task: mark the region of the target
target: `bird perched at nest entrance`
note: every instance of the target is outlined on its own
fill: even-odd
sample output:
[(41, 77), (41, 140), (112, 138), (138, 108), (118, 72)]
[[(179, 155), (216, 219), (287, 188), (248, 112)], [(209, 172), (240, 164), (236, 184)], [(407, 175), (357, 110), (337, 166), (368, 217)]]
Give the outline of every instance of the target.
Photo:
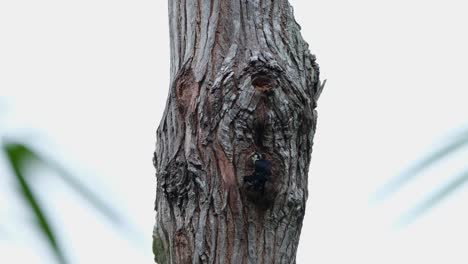
[(265, 183), (270, 179), (272, 165), (271, 161), (264, 159), (260, 153), (255, 153), (252, 157), (252, 161), (254, 164), (254, 173), (249, 176), (244, 176), (244, 183), (247, 183), (249, 187), (255, 191), (259, 191), (264, 192)]

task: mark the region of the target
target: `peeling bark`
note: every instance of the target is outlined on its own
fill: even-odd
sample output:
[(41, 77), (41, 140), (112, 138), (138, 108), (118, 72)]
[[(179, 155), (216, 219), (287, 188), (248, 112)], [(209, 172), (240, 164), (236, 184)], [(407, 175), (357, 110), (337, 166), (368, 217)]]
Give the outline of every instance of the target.
[[(316, 103), (323, 87), (319, 80), (319, 68), (300, 34), (300, 27), (294, 20), (292, 8), (286, 0), (169, 0), (171, 51), (171, 84), (165, 111), (158, 130), (154, 164), (157, 170), (156, 219), (153, 235), (153, 248), (156, 263), (233, 263), (294, 263), (307, 197), (307, 185), (308, 171), (317, 118)], [(255, 170), (251, 157), (256, 151), (272, 162), (272, 175), (266, 183), (264, 191), (260, 192), (246, 186), (242, 178)]]

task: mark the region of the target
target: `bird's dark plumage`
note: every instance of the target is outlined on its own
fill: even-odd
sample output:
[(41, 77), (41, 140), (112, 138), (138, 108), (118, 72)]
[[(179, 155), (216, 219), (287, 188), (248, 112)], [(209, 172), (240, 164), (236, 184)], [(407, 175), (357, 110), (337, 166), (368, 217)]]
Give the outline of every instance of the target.
[(271, 161), (261, 158), (263, 157), (259, 154), (255, 153), (253, 158), (254, 162), (254, 168), (255, 170), (253, 174), (249, 176), (245, 176), (244, 179), (244, 183), (246, 182), (256, 191), (264, 191), (264, 187), (266, 182), (270, 179), (271, 175), (272, 164)]

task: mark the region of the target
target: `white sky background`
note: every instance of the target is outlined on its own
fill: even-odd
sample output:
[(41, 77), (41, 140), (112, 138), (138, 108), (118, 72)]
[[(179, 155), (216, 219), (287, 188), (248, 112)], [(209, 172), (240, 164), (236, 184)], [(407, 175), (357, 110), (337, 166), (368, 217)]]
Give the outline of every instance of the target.
[[(372, 195), (380, 187), (466, 126), (468, 120), (466, 64), (468, 59), (466, 27), (468, 19), (464, 2), (451, 0), (441, 1), (319, 1), (291, 0), (304, 37), (318, 58), (323, 79), (329, 79), (319, 102), (319, 120), (309, 178), (309, 196), (297, 263), (468, 263), (468, 217), (465, 213), (468, 200), (468, 187), (462, 188), (411, 225), (403, 228), (393, 227), (399, 217), (453, 177), (467, 169), (468, 150), (464, 150), (425, 172), (418, 179), (384, 202), (372, 202)], [(169, 52), (167, 1), (106, 1), (102, 0), (60, 1), (18, 1), (0, 1), (0, 95), (5, 96), (0, 101), (0, 129), (2, 134), (24, 139), (64, 163), (81, 179), (122, 212), (139, 230), (140, 236), (129, 238), (115, 233), (114, 227), (46, 171), (39, 171), (42, 180), (35, 181), (35, 190), (47, 205), (72, 263), (152, 263), (151, 242), (155, 180), (151, 159), (155, 141), (155, 131), (161, 117), (169, 86)], [(5, 163), (0, 161), (0, 263), (54, 263), (48, 251), (30, 227), (31, 216), (22, 207), (22, 201), (16, 197)]]

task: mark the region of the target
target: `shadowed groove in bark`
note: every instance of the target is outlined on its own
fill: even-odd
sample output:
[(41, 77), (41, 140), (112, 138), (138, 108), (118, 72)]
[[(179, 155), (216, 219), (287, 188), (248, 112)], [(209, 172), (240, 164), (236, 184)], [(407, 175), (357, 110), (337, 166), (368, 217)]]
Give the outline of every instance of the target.
[[(293, 18), (292, 8), (286, 0), (170, 0), (169, 6), (171, 49), (171, 85), (165, 111), (158, 130), (154, 164), (157, 170), (156, 219), (153, 248), (157, 263), (294, 263), (307, 197), (307, 176), (316, 124), (316, 102), (323, 87), (319, 80), (319, 68), (300, 34), (300, 28)], [(264, 193), (247, 188), (243, 181), (243, 176), (252, 175), (254, 168), (251, 157), (254, 152), (260, 153), (268, 160), (272, 161), (272, 177), (266, 182)]]

